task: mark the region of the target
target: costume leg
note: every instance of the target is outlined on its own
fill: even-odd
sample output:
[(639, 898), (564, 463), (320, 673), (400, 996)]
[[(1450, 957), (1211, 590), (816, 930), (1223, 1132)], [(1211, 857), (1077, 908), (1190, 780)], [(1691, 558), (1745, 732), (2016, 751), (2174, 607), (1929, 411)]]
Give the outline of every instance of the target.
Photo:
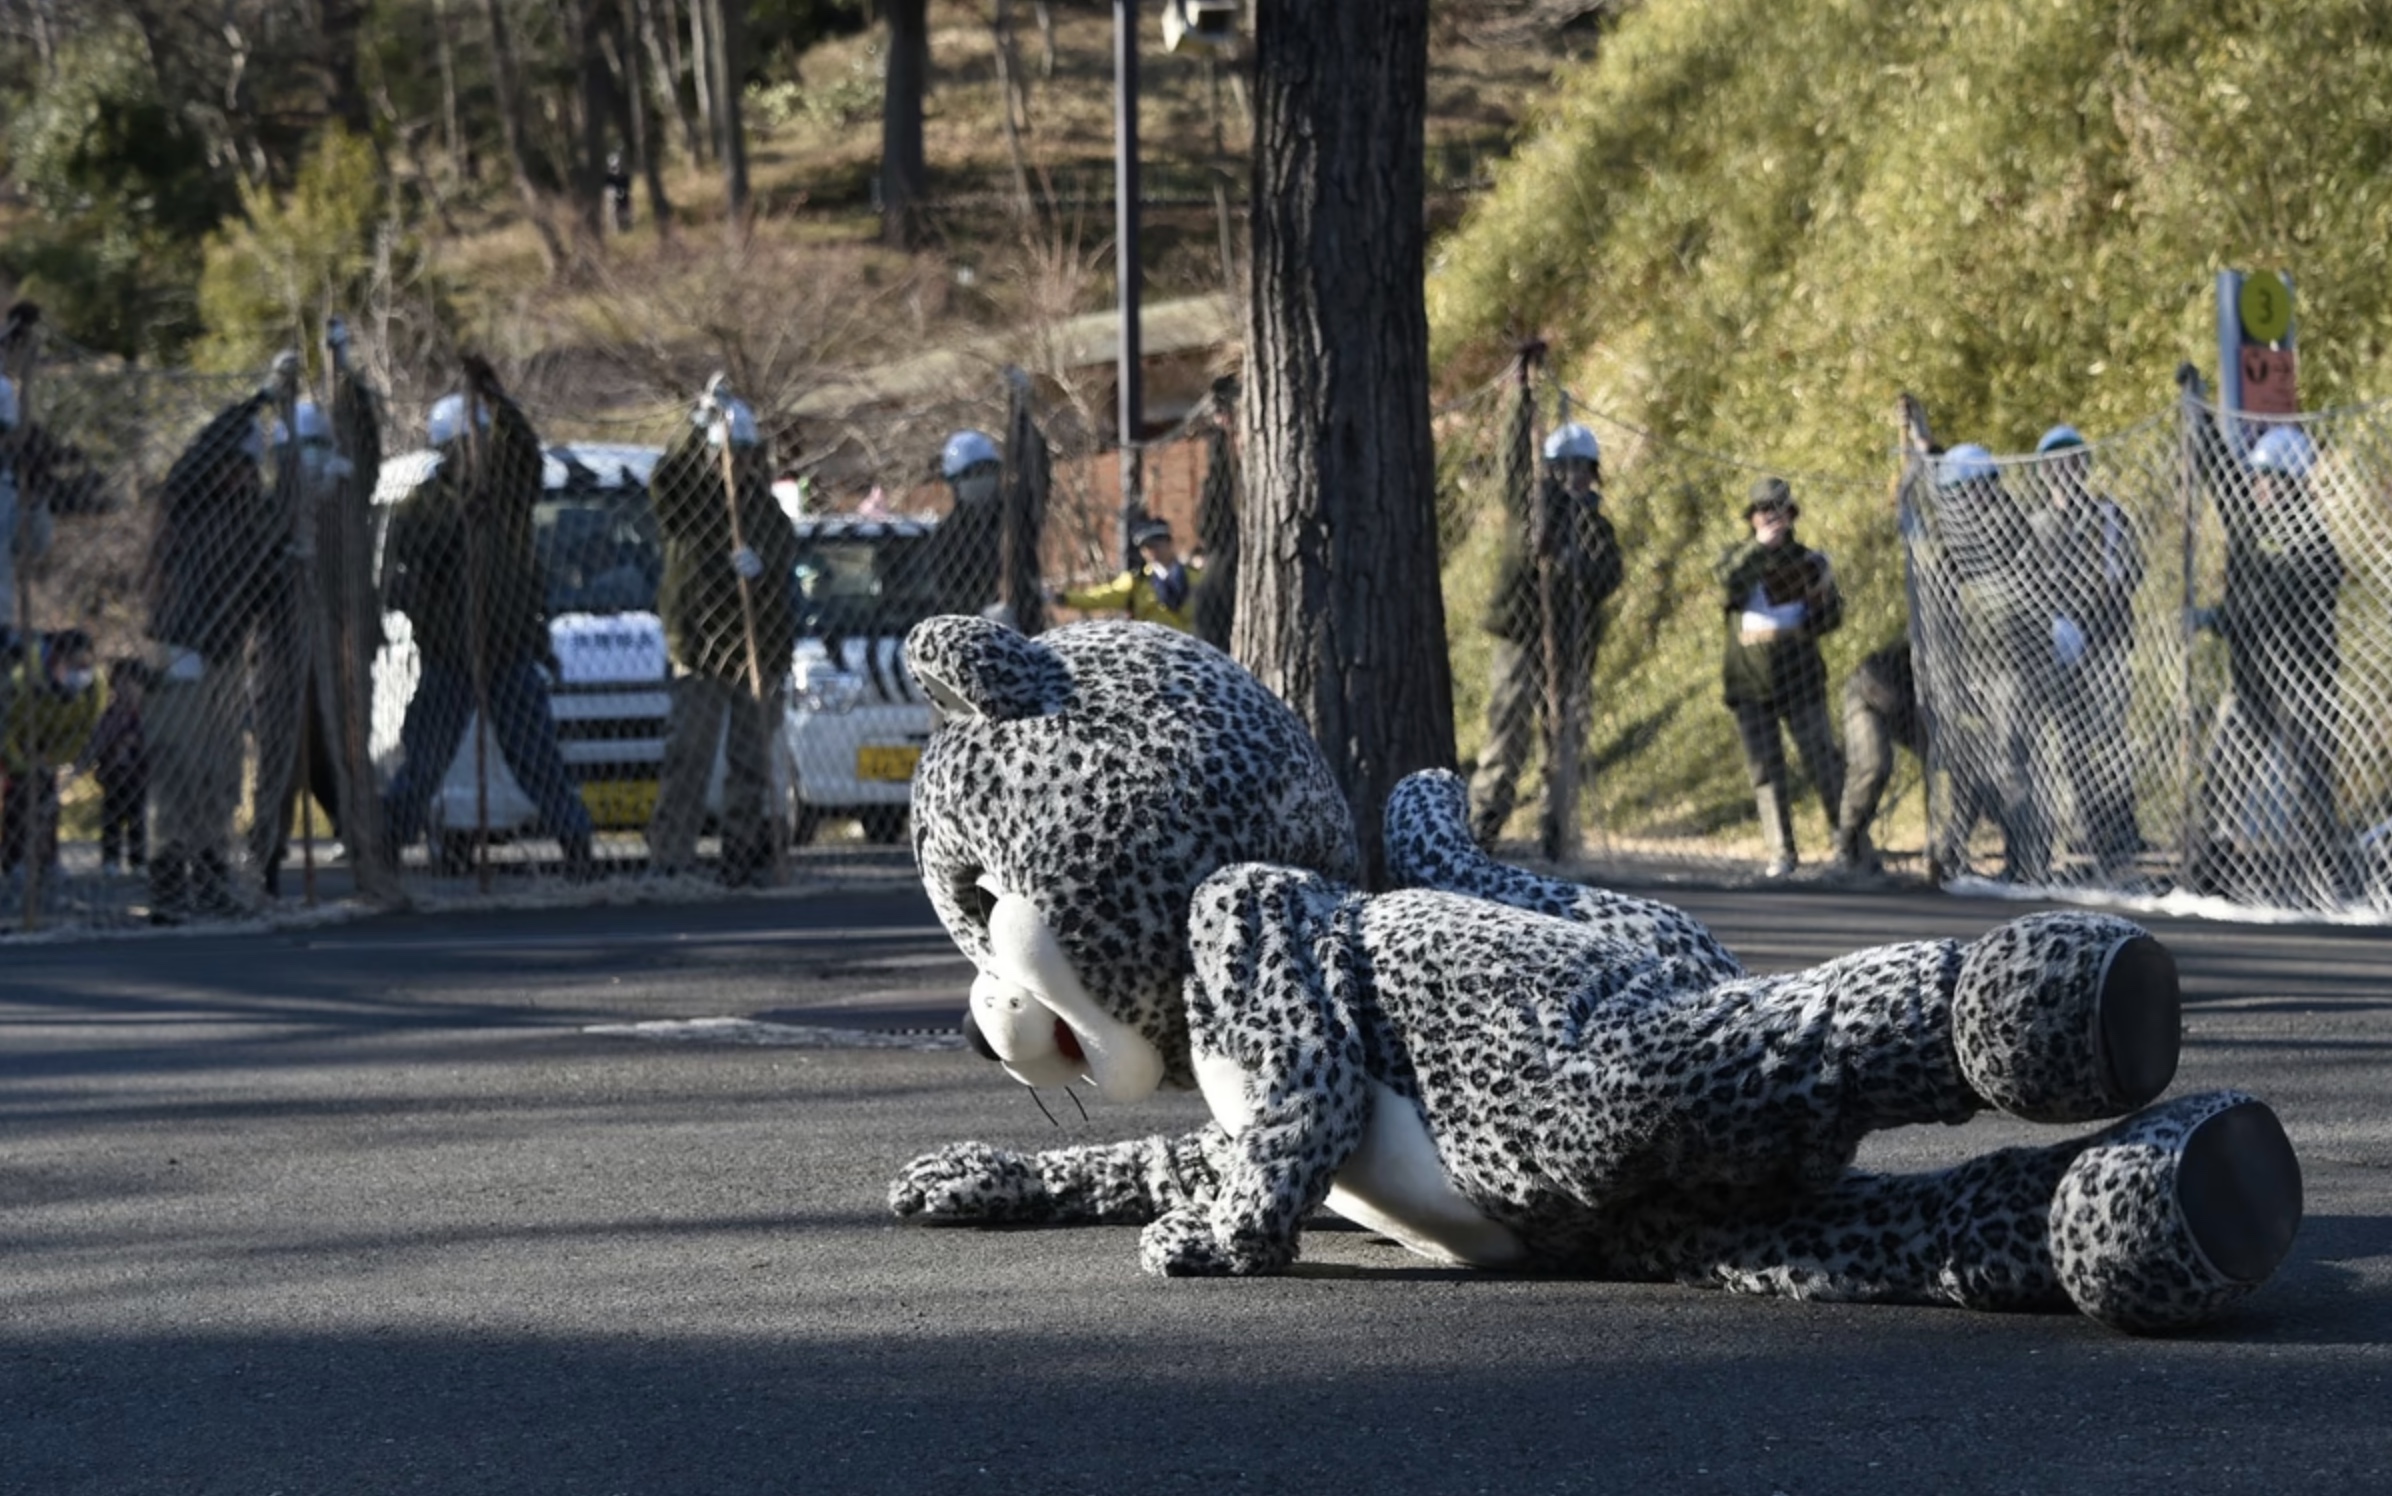
[(1385, 849), (1392, 886), (1444, 890), (1573, 921), (1641, 952), (1693, 962), (1711, 981), (1742, 976), (1742, 968), (1699, 921), (1673, 906), (1548, 877), (1502, 863), (1486, 855), (1470, 833), (1468, 796), (1458, 775), (1434, 769), (1407, 776), (1391, 794), (1385, 814)]
[(1360, 1144), (1371, 1103), (1355, 1009), (1361, 942), (1354, 923), (1361, 900), (1342, 886), (1300, 871), (1247, 864), (1218, 872), (1197, 889), (1189, 923), (1196, 970), (1187, 987), (1191, 1048), (1216, 1118), (1231, 1134), (1218, 1161), (1220, 1186), (1208, 1206), (1186, 1205), (1159, 1216), (1141, 1235), (1141, 1264), (1148, 1272), (1172, 1276), (1274, 1273), (1295, 1260), (1301, 1221), (1327, 1198), (1335, 1174)]
[(936, 1224), (1007, 1222), (1146, 1224), (1173, 1210), (1205, 1208), (1217, 1190), (1217, 1159), (1228, 1146), (1227, 1133), (1210, 1124), (1194, 1133), (1175, 1137), (1156, 1136), (1118, 1143), (1020, 1154), (969, 1141), (943, 1148), (910, 1161), (891, 1186), (890, 1207), (898, 1217)]
[(530, 661), (520, 660), (492, 671), (491, 688), (494, 735), (507, 763), (539, 811), (544, 825), (569, 849), (578, 842), (585, 853), (593, 828), (589, 810), (577, 791), (560, 753), (547, 687)]
[(718, 742), (723, 736), (726, 701), (722, 683), (712, 676), (694, 672), (679, 676), (672, 682), (668, 730), (660, 772), (659, 796), (648, 831), (651, 865), (658, 873), (679, 874), (694, 866), (706, 790)]
[(2049, 1310), (2074, 1305), (2104, 1323), (2130, 1331), (2181, 1330), (2213, 1319), (2268, 1279), (2288, 1251), (2302, 1213), (2299, 1163), (2272, 1112), (2247, 1096), (2223, 1091), (2187, 1097), (2139, 1114), (2099, 1134), (2047, 1147), (2004, 1149), (1935, 1174), (1847, 1176), (1818, 1197), (1748, 1222), (1659, 1212), (1629, 1224), (1636, 1274), (1710, 1284), (1735, 1291), (1831, 1300), (1952, 1304), (1985, 1310)]
[(1494, 645), (1487, 737), (1471, 787), (1473, 833), (1483, 845), (1495, 841), (1514, 806), (1517, 782), (1532, 752), (1543, 691), (1542, 665), (1535, 650), (1499, 638)]
[[(1491, 916), (1442, 894), (1385, 894), (1369, 904), (1364, 951), (1374, 971), (1408, 973), (1400, 984), (1382, 974), (1373, 985), (1377, 1006), (1400, 1036), (1464, 1022), (1485, 1041), (1464, 1055), (1440, 1045), (1409, 1045), (1410, 1065), (1434, 1135), (1456, 1143), (1448, 1163), (1473, 1199), (1531, 1201), (1550, 1190), (1598, 1211), (1652, 1194), (1812, 1193), (1835, 1184), (1866, 1134), (1894, 1126), (1963, 1120), (1989, 1105), (2044, 1121), (2118, 1115), (2155, 1097), (2174, 1073), (2179, 1009), (2173, 966), (2157, 943), (2124, 920), (2051, 913), (2014, 922), (1969, 945), (1945, 941), (1883, 946), (1800, 972), (1703, 985), (1670, 961), (1639, 967), (1585, 933), (1557, 923)], [(1550, 1057), (1519, 1069), (1491, 1099), (1480, 1053)], [(1545, 1161), (1525, 1191), (1515, 1164), (1474, 1177), (1470, 1158), (1516, 1160), (1526, 1155)], [(1439, 932), (1433, 943), (1406, 937), (1423, 928)]]

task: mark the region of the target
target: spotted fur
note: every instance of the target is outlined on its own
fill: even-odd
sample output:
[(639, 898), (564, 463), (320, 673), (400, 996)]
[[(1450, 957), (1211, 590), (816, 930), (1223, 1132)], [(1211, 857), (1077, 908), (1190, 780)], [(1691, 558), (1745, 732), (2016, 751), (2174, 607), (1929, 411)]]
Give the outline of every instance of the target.
[[(2076, 913), (2030, 916), (1969, 945), (1947, 940), (1880, 947), (1785, 976), (1751, 977), (1699, 922), (1670, 906), (1553, 880), (1491, 861), (1471, 843), (1458, 779), (1415, 775), (1390, 800), (1386, 839), (1394, 892), (1360, 892), (1342, 802), (1295, 719), (1225, 658), (1165, 629), (1088, 625), (1026, 642), (971, 620), (934, 620), (908, 644), (965, 702), (926, 753), (915, 806), (924, 881), (961, 948), (986, 963), (971, 890), (984, 874), (1033, 897), (1098, 1002), (1163, 1047), (1169, 1080), (1188, 1085), (1202, 1064), (1219, 1123), (1191, 1136), (1018, 1156), (963, 1143), (914, 1161), (891, 1192), (898, 1214), (930, 1220), (1142, 1220), (1141, 1266), (1167, 1276), (1281, 1272), (1384, 1104), (1412, 1108), (1458, 1196), (1518, 1241), (1523, 1266), (1817, 1298), (2035, 1309), (2076, 1302), (2116, 1325), (2196, 1323), (2244, 1292), (2166, 1231), (2171, 1163), (2212, 1099), (2187, 1098), (2088, 1139), (1990, 1153), (1939, 1173), (1885, 1177), (1851, 1168), (1861, 1138), (1880, 1128), (1963, 1120), (1993, 1104), (2029, 1115), (2105, 1118), (2128, 1110), (2102, 1066), (2099, 1011), (2110, 954), (2142, 933), (2123, 921)], [(1006, 716), (973, 694), (1038, 709)]]

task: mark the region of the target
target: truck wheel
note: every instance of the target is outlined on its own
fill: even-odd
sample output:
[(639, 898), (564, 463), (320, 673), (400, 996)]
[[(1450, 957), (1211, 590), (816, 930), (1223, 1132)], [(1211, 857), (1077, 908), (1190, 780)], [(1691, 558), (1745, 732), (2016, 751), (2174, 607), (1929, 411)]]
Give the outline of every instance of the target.
[(864, 838), (871, 843), (879, 845), (892, 845), (902, 840), (905, 832), (907, 812), (904, 807), (875, 807), (861, 812), (859, 819)]
[(431, 847), (436, 873), (446, 877), (460, 877), (470, 874), (474, 867), (475, 842), (472, 834), (465, 832), (440, 831), (433, 834)]
[(793, 796), (791, 805), (789, 845), (793, 848), (810, 844), (815, 838), (820, 828), (823, 817), (818, 808), (803, 800)]

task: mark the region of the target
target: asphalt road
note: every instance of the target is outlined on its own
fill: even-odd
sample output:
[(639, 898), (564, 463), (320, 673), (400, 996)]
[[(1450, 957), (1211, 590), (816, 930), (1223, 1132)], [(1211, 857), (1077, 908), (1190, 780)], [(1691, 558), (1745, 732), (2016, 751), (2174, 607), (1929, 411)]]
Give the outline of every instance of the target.
[[(1296, 1274), (1274, 1281), (1157, 1283), (1137, 1273), (1134, 1231), (900, 1230), (885, 1217), (885, 1181), (913, 1152), (966, 1136), (1027, 1148), (1193, 1124), (1192, 1099), (1046, 1118), (946, 1035), (968, 977), (915, 893), (499, 915), (387, 919), (305, 933), (0, 948), (0, 1493), (618, 1492), (1308, 1490), (1312, 1491), (2071, 1492), (2392, 1490), (2392, 933), (2155, 924), (2183, 960), (2191, 1006), (2181, 1087), (2239, 1084), (2274, 1101), (2303, 1153), (2310, 1214), (2281, 1278), (2232, 1320), (2191, 1338), (2130, 1340), (2077, 1317), (1806, 1305), (1685, 1290), (1439, 1271), (1362, 1232), (1323, 1226)], [(2016, 906), (1815, 890), (1681, 895), (1758, 968), (1794, 966), (1879, 939), (1977, 932)], [(1984, 1120), (1876, 1139), (1867, 1162), (1927, 1166), (2039, 1131)], [(592, 1026), (715, 1017), (766, 1018), (797, 1046), (676, 1043), (590, 1032)]]

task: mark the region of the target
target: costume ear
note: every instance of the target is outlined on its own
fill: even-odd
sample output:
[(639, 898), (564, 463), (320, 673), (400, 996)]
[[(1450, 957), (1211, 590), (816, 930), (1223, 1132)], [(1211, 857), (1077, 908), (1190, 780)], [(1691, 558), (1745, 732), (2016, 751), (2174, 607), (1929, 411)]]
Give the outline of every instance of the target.
[(950, 615), (926, 619), (910, 630), (905, 643), (907, 662), (914, 676), (944, 714), (1001, 721), (1048, 714), (1061, 709), (1071, 694), (1071, 680), (1061, 660), (1044, 646), (999, 623), (981, 617)]

